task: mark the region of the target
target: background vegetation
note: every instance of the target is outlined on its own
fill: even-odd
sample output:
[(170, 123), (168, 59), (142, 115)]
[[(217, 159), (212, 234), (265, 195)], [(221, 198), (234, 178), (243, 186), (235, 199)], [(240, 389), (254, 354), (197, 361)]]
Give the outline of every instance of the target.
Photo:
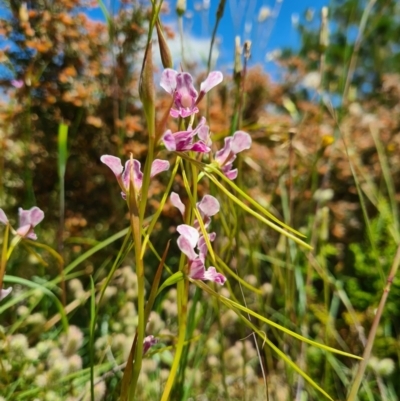
[[(399, 400), (400, 278), (389, 276), (400, 241), (398, 204), (400, 197), (400, 46), (400, 3), (383, 0), (332, 0), (328, 13), (309, 13), (298, 27), (302, 41), (300, 50), (284, 49), (277, 62), (285, 74), (283, 82), (273, 82), (263, 68), (236, 64), (233, 75), (224, 74), (224, 80), (200, 106), (200, 113), (207, 116), (215, 142), (240, 128), (252, 134), (253, 146), (238, 160), (239, 174), (236, 184), (285, 223), (303, 233), (313, 249), (308, 252), (235, 206), (213, 183), (199, 183), (199, 197), (210, 192), (221, 202), (221, 214), (212, 224), (219, 237), (213, 247), (221, 262), (242, 278), (241, 286), (232, 279), (218, 292), (231, 299), (237, 299), (262, 316), (309, 339), (361, 357), (376, 319), (377, 308), (388, 279), (392, 284), (374, 341), (369, 363), (357, 396), (359, 400)], [(63, 257), (61, 262), (47, 249), (23, 242), (7, 263), (5, 285), (13, 285), (13, 293), (0, 303), (0, 400), (116, 400), (138, 322), (137, 307), (138, 288), (133, 252), (119, 255), (129, 218), (112, 175), (99, 160), (105, 153), (145, 160), (147, 153), (147, 126), (137, 90), (151, 14), (151, 4), (121, 1), (104, 23), (90, 20), (86, 11), (99, 3), (71, 0), (25, 2), (11, 0), (3, 2), (7, 13), (0, 21), (0, 33), (5, 43), (0, 52), (1, 115), (0, 124), (0, 206), (13, 221), (17, 208), (38, 206), (45, 211), (45, 219), (36, 230), (40, 243), (51, 245)], [(187, 343), (171, 400), (321, 400), (323, 396), (269, 347), (226, 305), (193, 285), (189, 305), (192, 311), (187, 333)], [(259, 320), (255, 327), (334, 399), (346, 401), (359, 361), (319, 349), (300, 341)], [(171, 367), (178, 333), (177, 291), (173, 286), (157, 297), (147, 330), (160, 340), (144, 358), (137, 393), (137, 400), (160, 400)], [(152, 234), (152, 245), (161, 254), (172, 237), (165, 263), (172, 268), (179, 261), (175, 227), (182, 222), (179, 212), (167, 202)], [(149, 216), (157, 210), (169, 179), (163, 175), (149, 186)], [(63, 177), (59, 125), (68, 125), (68, 157)], [(151, 252), (144, 259), (148, 293), (159, 262)], [(155, 100), (158, 119), (172, 105), (169, 95), (159, 92)], [(201, 80), (208, 66), (189, 64), (186, 68)], [(171, 189), (185, 197), (182, 174), (178, 174)], [(100, 303), (100, 289), (113, 266), (117, 267)], [(90, 366), (94, 366), (94, 393), (90, 392)], [(92, 334), (93, 302), (97, 308), (97, 321)], [(176, 10), (162, 7), (160, 18)], [(179, 35), (165, 27), (165, 36)], [(155, 66), (156, 77), (163, 67)]]

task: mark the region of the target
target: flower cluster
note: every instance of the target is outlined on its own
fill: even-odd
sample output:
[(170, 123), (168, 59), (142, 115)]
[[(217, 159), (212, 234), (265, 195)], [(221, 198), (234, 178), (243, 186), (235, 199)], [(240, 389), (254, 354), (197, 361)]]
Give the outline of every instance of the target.
[[(26, 238), (36, 240), (37, 236), (34, 231), (34, 227), (42, 221), (44, 217), (44, 213), (39, 207), (33, 207), (27, 211), (19, 207), (19, 226), (15, 233), (17, 235), (22, 238)], [(9, 221), (4, 211), (0, 207), (0, 223), (5, 225), (9, 225)], [(6, 289), (0, 289), (0, 301), (10, 294), (13, 288), (10, 287)]]
[[(222, 81), (223, 77), (221, 72), (217, 71), (211, 72), (206, 79), (200, 86), (200, 95), (193, 86), (193, 80), (190, 74), (185, 72), (179, 73), (171, 69), (165, 69), (161, 78), (161, 87), (173, 96), (174, 106), (170, 111), (171, 116), (184, 118), (193, 115), (199, 111), (197, 105), (207, 92)], [(163, 136), (163, 141), (167, 150), (180, 152), (187, 151), (192, 151), (200, 153), (210, 153), (212, 142), (210, 136), (209, 128), (206, 124), (204, 116), (200, 121), (196, 128), (192, 129), (191, 123), (187, 130), (173, 133), (168, 129)], [(212, 163), (215, 167), (220, 168), (227, 178), (234, 180), (237, 176), (237, 169), (233, 169), (233, 163), (238, 153), (251, 147), (251, 136), (243, 131), (236, 131), (232, 137), (225, 138), (225, 143), (223, 148), (216, 152)], [(199, 138), (195, 142), (195, 136)]]
[[(208, 251), (206, 241), (201, 232), (199, 222), (195, 219), (194, 227), (184, 224), (178, 226), (177, 229), (180, 235), (177, 241), (178, 247), (188, 257), (189, 271), (189, 277), (194, 279), (203, 280), (208, 280), (213, 281), (221, 285), (225, 283), (226, 279), (222, 274), (217, 272), (215, 267), (211, 266), (206, 270), (205, 265), (205, 261)], [(198, 202), (196, 206), (203, 221), (204, 227), (207, 229), (211, 222), (211, 217), (218, 213), (220, 206), (218, 200), (214, 197), (210, 195), (205, 195), (202, 200)], [(185, 207), (178, 194), (172, 191), (170, 198), (173, 205), (179, 209), (184, 218)], [(214, 233), (207, 233), (209, 241), (215, 241), (216, 234)], [(198, 254), (194, 249), (197, 248)]]
[(186, 72), (178, 73), (177, 71), (167, 68), (162, 73), (160, 86), (173, 96), (175, 108), (171, 108), (170, 115), (175, 118), (180, 117), (185, 118), (199, 111), (197, 105), (207, 92), (222, 81), (223, 77), (222, 73), (218, 71), (214, 71), (209, 74), (205, 81), (202, 82), (200, 88), (200, 95), (194, 87), (192, 76)]
[[(19, 227), (16, 231), (16, 234), (23, 238), (28, 238), (34, 240), (38, 239), (34, 231), (34, 227), (42, 221), (44, 217), (44, 213), (39, 207), (33, 207), (27, 211), (19, 207)], [(6, 225), (10, 224), (4, 211), (0, 208), (0, 223)]]
[[(223, 81), (222, 72), (216, 71), (211, 72), (201, 84), (199, 92), (194, 88), (192, 76), (186, 72), (179, 72), (169, 68), (163, 71), (160, 84), (173, 98), (173, 104), (170, 111), (170, 115), (175, 118), (184, 118), (191, 117), (187, 129), (173, 133), (170, 129), (165, 132), (162, 139), (166, 149), (170, 151), (183, 152), (190, 151), (202, 154), (208, 154), (212, 165), (220, 169), (231, 181), (237, 177), (237, 170), (232, 167), (238, 153), (251, 147), (251, 136), (244, 131), (236, 131), (232, 136), (225, 138), (223, 147), (212, 156), (211, 151), (212, 142), (210, 135), (210, 130), (206, 123), (204, 116), (193, 129), (194, 115), (199, 112), (197, 105), (208, 91)], [(180, 225), (176, 228), (180, 235), (177, 242), (180, 249), (188, 258), (189, 272), (189, 277), (201, 280), (210, 280), (223, 285), (227, 279), (213, 267), (205, 268), (205, 262), (208, 250), (207, 244), (215, 239), (216, 233), (207, 233), (207, 241), (200, 228), (200, 224), (196, 219), (193, 227), (185, 224)], [(126, 200), (132, 183), (137, 199), (140, 197), (143, 181), (143, 175), (139, 161), (132, 159), (127, 161), (124, 168), (119, 158), (109, 155), (103, 155), (100, 160), (109, 167), (116, 177), (122, 191), (122, 197)], [(212, 196), (207, 195), (196, 205), (205, 228), (209, 226), (212, 216), (218, 213), (220, 206), (218, 200)], [(170, 162), (157, 159), (152, 162), (150, 178), (159, 173), (168, 170)], [(177, 194), (172, 191), (170, 200), (180, 211), (183, 217), (185, 212), (185, 207)]]

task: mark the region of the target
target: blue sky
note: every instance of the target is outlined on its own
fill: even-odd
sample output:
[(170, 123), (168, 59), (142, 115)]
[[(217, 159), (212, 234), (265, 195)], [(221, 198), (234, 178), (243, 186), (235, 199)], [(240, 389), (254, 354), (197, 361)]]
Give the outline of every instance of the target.
[[(225, 12), (218, 29), (216, 46), (218, 57), (216, 61), (218, 67), (229, 72), (232, 68), (233, 62), (235, 37), (239, 35), (242, 43), (248, 39), (252, 41), (252, 53), (251, 64), (262, 64), (265, 70), (278, 79), (279, 72), (273, 60), (269, 61), (276, 50), (285, 47), (298, 47), (300, 42), (298, 33), (293, 23), (293, 19), (304, 20), (305, 12), (309, 9), (314, 11), (314, 18), (309, 23), (318, 28), (320, 17), (320, 9), (328, 4), (330, 0), (226, 0)], [(193, 58), (201, 64), (205, 62), (207, 58), (211, 33), (214, 26), (219, 0), (187, 0), (187, 10), (184, 17), (184, 36), (185, 46), (188, 58)], [(177, 0), (168, 1), (171, 14), (162, 16), (163, 22), (172, 27), (177, 33), (178, 19), (175, 11)], [(180, 43), (177, 37), (175, 41), (170, 43), (177, 67), (181, 62)], [(259, 23), (260, 10), (269, 8), (270, 17)], [(102, 18), (101, 10), (97, 10), (89, 14), (96, 19)], [(111, 8), (117, 4), (117, 0), (103, 0)]]
[[(304, 16), (307, 9), (314, 10), (314, 18), (309, 23), (318, 28), (320, 11), (323, 6), (328, 5), (329, 0), (227, 0), (224, 15), (220, 23), (217, 35), (217, 43), (215, 47), (216, 63), (218, 68), (230, 73), (233, 65), (235, 37), (239, 35), (242, 43), (248, 39), (252, 41), (252, 52), (251, 65), (259, 64), (276, 79), (279, 79), (279, 70), (271, 58), (276, 50), (285, 47), (298, 47), (300, 42), (298, 33), (292, 19), (304, 20)], [(219, 0), (187, 0), (187, 10), (183, 19), (184, 25), (184, 44), (187, 58), (192, 58), (201, 65), (204, 65), (208, 55), (211, 33), (214, 26)], [(177, 0), (164, 1), (170, 5), (170, 14), (162, 16), (163, 22), (173, 28), (177, 33), (178, 19), (175, 11)], [(177, 67), (181, 61), (181, 48), (178, 36), (170, 45)], [(88, 15), (93, 19), (104, 20), (101, 10), (99, 9), (89, 11)], [(111, 11), (119, 5), (119, 0), (104, 0), (104, 2)], [(264, 16), (269, 13), (268, 17), (261, 23), (259, 19), (261, 10), (264, 10)], [(0, 14), (4, 16), (4, 9), (0, 8)], [(147, 4), (151, 2), (141, 0)]]
[[(319, 28), (320, 12), (322, 7), (328, 5), (329, 0), (226, 0), (225, 12), (218, 29), (218, 44), (219, 50), (218, 65), (230, 70), (234, 55), (234, 45), (235, 37), (239, 35), (242, 43), (248, 39), (252, 41), (252, 55), (251, 64), (262, 64), (265, 69), (274, 75), (277, 73), (276, 64), (270, 60), (276, 50), (285, 47), (299, 47), (300, 39), (293, 21), (297, 18), (304, 21), (306, 10), (314, 10), (314, 17), (309, 23)], [(187, 0), (187, 14), (184, 19), (184, 28), (186, 33), (198, 39), (209, 39), (216, 19), (216, 12), (219, 4), (219, 0)], [(170, 1), (171, 15), (164, 21), (173, 22), (177, 20), (174, 12), (176, 1)], [(264, 16), (269, 13), (269, 17), (259, 23), (260, 11), (264, 9)], [(208, 3), (209, 7), (203, 7)]]

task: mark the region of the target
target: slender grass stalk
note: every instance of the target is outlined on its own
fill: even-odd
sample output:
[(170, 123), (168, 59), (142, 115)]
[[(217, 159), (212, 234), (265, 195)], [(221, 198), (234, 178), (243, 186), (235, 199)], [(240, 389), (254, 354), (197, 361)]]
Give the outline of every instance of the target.
[(363, 354), (363, 359), (360, 363), (348, 396), (346, 401), (355, 401), (357, 398), (358, 391), (366, 369), (371, 353), (381, 318), (391, 287), (391, 285), (397, 273), (400, 263), (400, 244), (397, 249), (395, 257), (388, 276), (387, 277), (387, 281), (376, 312)]
[(95, 401), (94, 388), (94, 335), (96, 320), (95, 296), (95, 288), (93, 278), (94, 277), (90, 276), (90, 289), (91, 287), (90, 296), (90, 316), (89, 339), (89, 346), (90, 368), (90, 385), (91, 401)]
[(354, 46), (349, 66), (348, 70), (345, 84), (343, 92), (343, 104), (347, 104), (348, 100), (348, 94), (350, 86), (354, 73), (356, 67), (361, 44), (363, 39), (364, 32), (367, 25), (368, 19), (373, 7), (377, 0), (370, 0), (364, 9), (364, 11), (361, 20), (356, 40)]
[(226, 0), (220, 0), (217, 10), (216, 15), (216, 19), (211, 37), (210, 46), (208, 57), (207, 66), (207, 73), (209, 73), (211, 69), (211, 65), (212, 55), (214, 45), (219, 24), (223, 16), (226, 2)]
[(0, 265), (0, 291), (3, 287), (3, 279), (5, 274), (7, 261), (8, 259), (7, 255), (8, 253), (8, 242), (9, 238), (10, 224), (7, 224), (5, 228), (5, 234), (4, 232), (2, 251)]
[[(226, 2), (226, 0), (220, 0), (217, 10), (216, 15), (216, 19), (211, 37), (210, 46), (208, 57), (207, 66), (207, 74), (211, 71), (211, 67), (212, 55), (214, 45), (219, 24), (223, 16)], [(210, 98), (209, 93), (207, 93), (206, 97), (207, 101), (206, 110), (206, 116), (207, 120), (209, 120)]]
[[(60, 123), (58, 130), (58, 164), (59, 186), (59, 226), (57, 236), (57, 245), (58, 253), (62, 255), (63, 245), (64, 224), (65, 218), (65, 177), (66, 167), (68, 156), (68, 150), (67, 146), (68, 140), (68, 127), (65, 123)], [(66, 290), (63, 269), (63, 262), (60, 269), (61, 280), (62, 296), (62, 300), (64, 307), (66, 304)]]

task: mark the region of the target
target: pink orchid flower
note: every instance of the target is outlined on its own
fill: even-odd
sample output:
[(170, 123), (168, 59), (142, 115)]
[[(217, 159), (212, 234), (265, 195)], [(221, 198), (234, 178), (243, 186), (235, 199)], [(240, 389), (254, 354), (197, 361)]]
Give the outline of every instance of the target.
[(160, 84), (162, 88), (172, 95), (174, 98), (174, 104), (175, 108), (171, 108), (170, 115), (175, 118), (180, 117), (185, 118), (199, 111), (197, 105), (207, 92), (217, 85), (222, 82), (223, 76), (220, 71), (213, 71), (207, 76), (206, 80), (201, 83), (199, 95), (195, 88), (194, 88), (192, 76), (186, 72), (179, 73), (172, 69), (167, 68), (163, 71)]
[[(141, 163), (137, 160), (134, 159), (126, 161), (124, 169), (120, 158), (110, 155), (104, 155), (99, 159), (110, 168), (114, 174), (122, 190), (121, 194), (124, 200), (129, 190), (130, 170), (132, 169), (133, 183), (136, 193), (140, 194), (143, 181), (143, 174), (141, 170)], [(157, 159), (155, 159), (152, 164), (150, 175), (151, 178), (164, 171), (168, 170), (170, 165), (168, 161)]]
[[(205, 228), (208, 228), (211, 222), (211, 217), (218, 213), (220, 209), (220, 205), (217, 199), (211, 195), (205, 195), (200, 202), (197, 202), (196, 206), (202, 218)], [(172, 204), (180, 211), (183, 218), (185, 213), (185, 206), (181, 200), (178, 194), (174, 192), (171, 192), (170, 199)], [(194, 222), (194, 227), (200, 232), (200, 226), (196, 218)]]
[[(193, 279), (202, 280), (209, 280), (221, 285), (225, 284), (226, 277), (216, 271), (215, 267), (211, 266), (206, 270), (205, 265), (205, 260), (207, 253), (207, 247), (204, 239), (195, 228), (184, 224), (178, 226), (177, 229), (180, 235), (178, 238), (177, 243), (180, 250), (187, 256), (189, 265), (189, 277)], [(215, 239), (215, 232), (209, 235), (210, 242)], [(199, 253), (194, 252), (196, 246), (199, 252)]]
[[(170, 129), (166, 131), (163, 137), (163, 141), (165, 146), (167, 150), (172, 151), (193, 151), (201, 153), (208, 153), (211, 149), (207, 145), (209, 134), (209, 127), (205, 125), (206, 119), (202, 117), (197, 127), (193, 130), (190, 126), (187, 131), (183, 131), (172, 133)], [(197, 142), (193, 143), (193, 138), (197, 135), (201, 139), (205, 139)]]
[[(208, 251), (207, 244), (204, 237), (201, 233), (200, 225), (197, 218), (194, 223), (194, 227), (185, 224), (177, 226), (177, 230), (180, 235), (177, 241), (178, 246), (183, 253), (188, 257), (189, 269), (189, 277), (196, 279), (213, 281), (221, 285), (225, 284), (226, 278), (216, 271), (215, 267), (211, 266), (206, 271), (205, 262)], [(206, 229), (210, 225), (212, 216), (219, 212), (220, 206), (218, 200), (214, 197), (210, 195), (206, 195), (196, 205)], [(173, 205), (179, 209), (183, 217), (185, 213), (185, 206), (177, 193), (171, 192), (170, 198)], [(209, 233), (208, 237), (211, 242), (215, 239), (216, 233)], [(194, 250), (197, 246), (198, 253)]]
[[(27, 211), (19, 207), (19, 227), (16, 231), (16, 234), (23, 238), (28, 238), (33, 240), (37, 240), (37, 236), (34, 231), (34, 227), (42, 221), (44, 217), (44, 213), (39, 207), (33, 207)], [(5, 225), (9, 224), (8, 218), (2, 209), (0, 209), (0, 223)]]
[(232, 169), (234, 160), (236, 159), (236, 155), (242, 151), (250, 148), (252, 142), (251, 138), (249, 134), (243, 131), (236, 131), (233, 136), (225, 138), (224, 142), (224, 147), (216, 152), (214, 159), (214, 163), (218, 165), (221, 169), (225, 176), (231, 180), (235, 179), (238, 173), (237, 169)]

